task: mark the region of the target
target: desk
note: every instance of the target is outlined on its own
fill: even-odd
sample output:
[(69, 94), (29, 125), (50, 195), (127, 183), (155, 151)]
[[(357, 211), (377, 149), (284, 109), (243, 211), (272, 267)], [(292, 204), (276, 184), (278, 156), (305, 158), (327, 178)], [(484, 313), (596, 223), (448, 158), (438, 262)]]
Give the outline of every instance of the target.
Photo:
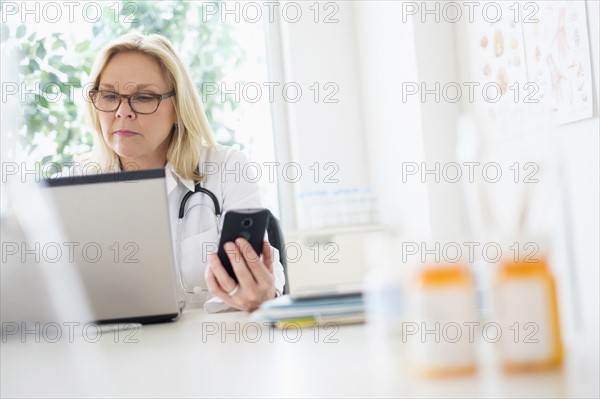
[(138, 330), (104, 333), (100, 336), (89, 334), (99, 341), (91, 344), (82, 338), (84, 332), (75, 330), (73, 337), (67, 337), (66, 330), (58, 343), (47, 342), (42, 336), (37, 344), (33, 335), (11, 339), (1, 345), (1, 397), (105, 397), (109, 396), (164, 397), (338, 397), (567, 397), (598, 396), (598, 353), (582, 352), (569, 358), (562, 370), (531, 376), (507, 376), (498, 372), (490, 360), (483, 359), (479, 372), (474, 377), (430, 381), (411, 377), (400, 358), (394, 353), (382, 354), (373, 349), (367, 325), (341, 326), (337, 329), (278, 330), (269, 328), (251, 320), (247, 314), (239, 312), (209, 315), (200, 310), (185, 312), (178, 322), (145, 326)]

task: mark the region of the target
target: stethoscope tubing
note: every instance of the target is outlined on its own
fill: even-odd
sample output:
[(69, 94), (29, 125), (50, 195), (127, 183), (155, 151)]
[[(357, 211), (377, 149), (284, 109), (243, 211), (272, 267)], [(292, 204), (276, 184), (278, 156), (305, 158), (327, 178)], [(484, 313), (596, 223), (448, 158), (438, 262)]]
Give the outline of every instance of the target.
[(195, 287), (191, 289), (188, 288), (183, 275), (184, 273), (182, 263), (181, 244), (183, 223), (186, 215), (185, 208), (190, 197), (197, 193), (202, 193), (208, 195), (211, 199), (213, 203), (217, 230), (218, 233), (220, 229), (221, 207), (215, 194), (211, 191), (205, 188), (201, 187), (199, 182), (195, 184), (195, 191), (188, 191), (183, 197), (180, 204), (178, 219), (177, 234), (177, 244), (176, 253), (180, 284), (185, 292), (191, 294), (196, 294), (207, 290), (199, 287)]
[(199, 181), (195, 186), (195, 191), (188, 191), (184, 196), (181, 201), (180, 205), (178, 218), (183, 219), (185, 215), (185, 207), (190, 197), (197, 193), (203, 193), (209, 196), (213, 202), (215, 214), (219, 219), (221, 215), (221, 209), (217, 198), (215, 194), (211, 191), (205, 188), (201, 187)]

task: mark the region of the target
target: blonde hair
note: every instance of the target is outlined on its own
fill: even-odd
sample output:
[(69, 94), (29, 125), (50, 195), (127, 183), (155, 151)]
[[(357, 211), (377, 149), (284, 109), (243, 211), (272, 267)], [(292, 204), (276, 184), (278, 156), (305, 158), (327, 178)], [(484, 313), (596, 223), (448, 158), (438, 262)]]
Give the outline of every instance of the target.
[[(187, 70), (181, 61), (167, 38), (158, 34), (145, 35), (138, 33), (129, 33), (117, 38), (102, 49), (98, 55), (91, 71), (91, 79), (94, 89), (98, 88), (101, 74), (108, 63), (116, 54), (128, 52), (138, 53), (153, 58), (160, 66), (167, 84), (176, 91), (173, 99), (177, 122), (171, 136), (167, 153), (167, 159), (171, 164), (177, 174), (183, 178), (197, 181), (203, 179), (198, 170), (202, 146), (214, 147), (215, 143), (198, 94)], [(89, 118), (96, 133), (93, 150), (75, 160), (86, 162), (92, 162), (99, 167), (101, 172), (109, 172), (114, 170), (119, 161), (117, 154), (108, 146), (103, 137), (98, 114), (91, 101), (88, 101), (87, 108)]]

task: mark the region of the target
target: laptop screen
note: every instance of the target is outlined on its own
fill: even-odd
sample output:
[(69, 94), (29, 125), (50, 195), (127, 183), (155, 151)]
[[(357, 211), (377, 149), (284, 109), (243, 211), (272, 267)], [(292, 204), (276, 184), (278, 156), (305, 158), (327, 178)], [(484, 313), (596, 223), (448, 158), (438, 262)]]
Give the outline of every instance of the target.
[(68, 241), (62, 245), (68, 249), (69, 260), (77, 269), (81, 276), (95, 319), (99, 321), (112, 322), (119, 321), (152, 322), (174, 319), (179, 313), (178, 298), (165, 183), (165, 169), (150, 170), (80, 176), (70, 176), (47, 180), (45, 184), (50, 194)]

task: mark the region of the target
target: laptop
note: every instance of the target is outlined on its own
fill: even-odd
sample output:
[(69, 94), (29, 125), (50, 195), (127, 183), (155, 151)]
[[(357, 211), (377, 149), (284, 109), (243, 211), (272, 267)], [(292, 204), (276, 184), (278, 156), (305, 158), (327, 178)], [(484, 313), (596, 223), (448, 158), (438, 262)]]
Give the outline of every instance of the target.
[(76, 267), (95, 322), (103, 323), (151, 323), (172, 321), (180, 315), (179, 303), (165, 183), (165, 173), (164, 169), (81, 176), (70, 176), (46, 180), (44, 190), (49, 192), (64, 234), (69, 241), (63, 244), (63, 262), (67, 261)]

